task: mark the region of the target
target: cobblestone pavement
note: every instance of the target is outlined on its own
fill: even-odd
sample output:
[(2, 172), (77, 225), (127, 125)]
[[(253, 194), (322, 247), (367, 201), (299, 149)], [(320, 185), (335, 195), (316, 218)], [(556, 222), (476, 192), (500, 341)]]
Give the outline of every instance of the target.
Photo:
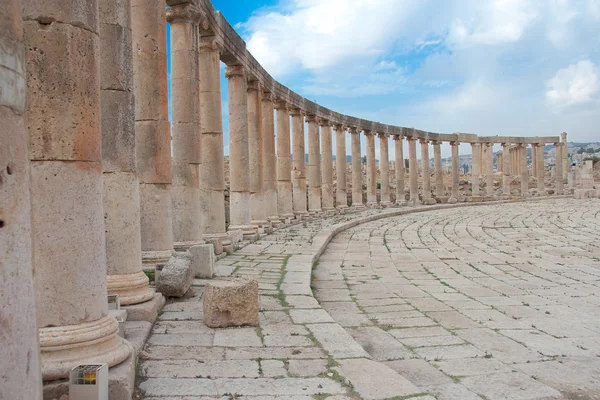
[(391, 368), (436, 399), (600, 399), (600, 200), (581, 201), (559, 199), (533, 203), (519, 203), (441, 210), (384, 219), (357, 226), (337, 235), (328, 246), (313, 274), (315, 295), (321, 305), (374, 359)]

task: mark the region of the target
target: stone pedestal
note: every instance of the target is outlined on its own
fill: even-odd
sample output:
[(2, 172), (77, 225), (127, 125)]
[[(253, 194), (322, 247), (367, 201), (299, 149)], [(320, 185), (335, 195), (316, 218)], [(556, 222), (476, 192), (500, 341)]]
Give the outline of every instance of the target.
[(292, 178), (293, 190), (293, 210), (294, 214), (297, 218), (304, 219), (308, 218), (306, 174), (305, 161), (305, 145), (303, 113), (300, 109), (295, 108), (290, 110), (291, 117), (293, 162)]
[(412, 137), (407, 137), (408, 146), (409, 154), (409, 174), (410, 196), (410, 204), (414, 206), (420, 204), (418, 193), (418, 167), (416, 149), (416, 138), (411, 136)]
[(257, 229), (253, 227), (251, 220), (251, 210), (249, 206), (251, 200), (250, 187), (250, 166), (249, 159), (247, 81), (243, 66), (227, 66), (226, 75), (228, 82), (229, 139), (230, 161), (230, 220), (229, 231), (239, 230), (247, 240), (255, 240)]
[(406, 203), (405, 198), (405, 181), (404, 177), (405, 173), (405, 162), (403, 154), (403, 136), (398, 135), (393, 137), (394, 141), (395, 149), (395, 173), (396, 195), (396, 204), (402, 205)]
[(316, 116), (312, 115), (307, 115), (308, 129), (308, 144), (309, 148), (308, 157), (308, 187), (309, 191), (308, 198), (308, 210), (311, 215), (320, 213), (322, 208), (321, 201), (321, 182), (320, 159), (320, 140), (319, 129), (317, 123)]
[(276, 136), (277, 142), (277, 184), (278, 206), (278, 215), (283, 223), (289, 223), (294, 218), (293, 207), (293, 192), (291, 172), (291, 160), (290, 156), (291, 152), (290, 143), (290, 116), (286, 101), (282, 100), (275, 103), (277, 122)]
[(459, 142), (450, 142), (452, 153), (452, 184), (451, 197), (449, 198), (448, 203), (453, 204), (457, 203), (459, 200), (459, 154), (458, 150)]
[(243, 326), (259, 326), (259, 311), (258, 282), (253, 280), (247, 280), (237, 279), (235, 280), (209, 281), (205, 287), (203, 297), (203, 305), (204, 321), (206, 325), (212, 328), (221, 328)]
[[(81, 363), (100, 362), (115, 366), (130, 356), (131, 349), (118, 334), (118, 322), (108, 315), (106, 276), (106, 257), (103, 203), (101, 108), (98, 1), (90, 0), (85, 8), (76, 8), (57, 0), (26, 2), (23, 9), (24, 46), (30, 50), (27, 54), (27, 116), (29, 131), (33, 257), (36, 278), (36, 297), (43, 380), (48, 381), (67, 377), (71, 368)], [(16, 216), (12, 210), (0, 231), (2, 235), (9, 231), (27, 234), (27, 220), (15, 231)], [(26, 163), (16, 158), (17, 164), (10, 167), (25, 185)], [(17, 254), (25, 264), (19, 265), (19, 273), (25, 280), (29, 276), (26, 252)], [(29, 355), (33, 361), (30, 376), (36, 375), (37, 352)], [(14, 327), (32, 322), (31, 317), (22, 322), (15, 320)], [(18, 340), (28, 340), (30, 333), (23, 331)], [(25, 153), (14, 152), (11, 157), (23, 157)], [(40, 24), (41, 19), (60, 22)], [(30, 388), (35, 393), (40, 381)], [(17, 132), (12, 132), (10, 137), (18, 138)], [(36, 346), (26, 342), (31, 351)], [(27, 305), (22, 311), (33, 311)], [(4, 121), (15, 123), (13, 117)], [(17, 206), (27, 207), (27, 201)]]
[(346, 132), (341, 125), (335, 125), (336, 135), (336, 173), (337, 177), (336, 196), (336, 207), (338, 210), (342, 210), (348, 207), (346, 177)]
[(352, 207), (356, 209), (360, 209), (364, 208), (362, 196), (362, 161), (361, 156), (360, 133), (355, 127), (350, 127), (351, 141), (351, 149), (352, 155), (351, 159), (352, 197)]
[(278, 214), (277, 201), (278, 201), (277, 192), (277, 164), (275, 147), (274, 104), (274, 98), (272, 94), (263, 88), (262, 103), (262, 123), (263, 157), (263, 177), (264, 201), (267, 218), (274, 228), (278, 228), (283, 225)]
[(320, 119), (319, 124), (321, 128), (322, 152), (321, 168), (322, 174), (322, 209), (329, 214), (335, 211), (333, 191), (333, 169), (332, 146), (332, 131), (330, 122), (326, 120)]
[(373, 208), (377, 206), (377, 181), (375, 153), (375, 132), (365, 131), (366, 142), (367, 186), (367, 207)]
[[(3, 1), (0, 10), (0, 68), (2, 92), (0, 96), (0, 120), (3, 124), (0, 132), (0, 252), (2, 259), (0, 263), (0, 313), (2, 320), (2, 342), (0, 349), (0, 399), (42, 400), (40, 361), (36, 317), (32, 259), (32, 239), (28, 136), (24, 115), (26, 107), (25, 76), (25, 49), (23, 42), (21, 15), (21, 2), (17, 0)], [(35, 28), (33, 21), (29, 29)]]

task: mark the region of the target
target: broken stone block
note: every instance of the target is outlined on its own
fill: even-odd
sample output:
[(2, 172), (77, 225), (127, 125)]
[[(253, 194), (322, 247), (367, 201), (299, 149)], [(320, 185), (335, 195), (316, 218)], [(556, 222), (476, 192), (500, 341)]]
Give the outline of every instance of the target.
[(194, 277), (205, 279), (209, 279), (213, 277), (214, 257), (214, 248), (212, 244), (204, 244), (190, 247), (189, 251), (192, 257), (192, 264), (194, 272)]
[(223, 251), (223, 246), (221, 242), (218, 238), (207, 238), (203, 240), (205, 240), (206, 244), (212, 244), (214, 249), (214, 254), (217, 255), (221, 254)]
[(163, 268), (156, 283), (157, 292), (158, 291), (167, 297), (182, 297), (190, 289), (194, 276), (194, 270), (192, 266), (192, 255), (188, 252), (175, 252), (168, 262)]
[(236, 279), (232, 280), (225, 280), (208, 282), (204, 289), (203, 300), (204, 321), (207, 326), (214, 328), (221, 328), (239, 326), (258, 326), (259, 322), (259, 309), (258, 282), (254, 280)]

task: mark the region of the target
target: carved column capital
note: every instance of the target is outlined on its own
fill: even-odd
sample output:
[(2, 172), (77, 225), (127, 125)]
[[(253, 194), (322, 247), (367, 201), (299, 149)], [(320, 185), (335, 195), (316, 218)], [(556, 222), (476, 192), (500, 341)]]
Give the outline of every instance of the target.
[(250, 81), (250, 78), (247, 82), (247, 90), (250, 91), (258, 91), (259, 89), (259, 84), (258, 80), (252, 79)]
[(219, 53), (223, 51), (222, 41), (215, 36), (202, 36), (200, 42), (200, 52), (205, 52), (214, 51), (219, 52)]
[(351, 126), (352, 127), (347, 127), (348, 130), (350, 134), (358, 134), (361, 132), (359, 131), (358, 131), (357, 127), (353, 127)]
[(287, 102), (283, 99), (276, 99), (275, 103), (274, 104), (274, 109), (278, 111), (289, 111), (289, 106)]
[(225, 72), (226, 79), (227, 78), (229, 78), (233, 76), (238, 76), (245, 77), (245, 68), (241, 65), (233, 65), (231, 66), (227, 66)]
[(388, 139), (390, 135), (386, 133), (378, 133), (377, 135), (379, 139)]
[(264, 101), (268, 101), (274, 103), (275, 101), (275, 97), (272, 93), (268, 91), (264, 91), (264, 89), (263, 89), (261, 98), (263, 102)]
[(318, 118), (318, 123), (321, 127), (326, 126), (332, 126), (332, 124), (329, 120), (322, 118)]
[(403, 139), (403, 135), (393, 135), (392, 138), (393, 136), (393, 140), (398, 141), (404, 140)]
[(167, 22), (171, 23), (186, 22), (198, 24), (203, 26), (208, 24), (208, 19), (207, 21), (206, 16), (196, 5), (189, 3), (185, 3), (172, 6), (168, 7), (166, 11), (166, 18)]
[(288, 107), (289, 114), (292, 116), (302, 116), (303, 114), (303, 110), (297, 107)]
[(316, 115), (312, 114), (307, 114), (306, 117), (306, 121), (309, 123), (314, 123), (318, 120), (317, 119)]

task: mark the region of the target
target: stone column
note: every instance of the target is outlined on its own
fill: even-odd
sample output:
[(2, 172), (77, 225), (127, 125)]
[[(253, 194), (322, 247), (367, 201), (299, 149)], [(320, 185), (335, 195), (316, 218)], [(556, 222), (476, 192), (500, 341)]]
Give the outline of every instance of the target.
[(295, 108), (290, 110), (292, 125), (293, 169), (293, 176), (292, 180), (293, 188), (293, 211), (296, 217), (300, 219), (308, 217), (307, 206), (307, 192), (305, 158), (304, 124), (302, 110)]
[(173, 207), (173, 226), (174, 246), (176, 250), (186, 251), (189, 247), (203, 243), (201, 226), (200, 185), (201, 152), (198, 57), (199, 53), (199, 29), (197, 21), (201, 12), (189, 3), (170, 7), (167, 11), (167, 19), (170, 23), (171, 54), (172, 114), (173, 160), (172, 189)]
[(511, 191), (510, 182), (512, 178), (511, 172), (512, 166), (511, 168), (512, 150), (511, 145), (507, 143), (502, 143), (503, 149), (503, 194), (505, 198), (511, 198)]
[(346, 132), (342, 126), (343, 125), (335, 125), (336, 135), (336, 173), (337, 177), (336, 200), (336, 209), (344, 209), (348, 207), (347, 195), (346, 176)]
[(270, 92), (263, 90), (262, 103), (262, 124), (263, 146), (263, 165), (264, 198), (267, 218), (275, 228), (280, 228), (282, 224), (278, 215), (277, 203), (278, 199), (277, 194), (277, 164), (275, 147), (274, 104), (274, 100), (273, 96)]
[(421, 149), (421, 170), (423, 182), (423, 203), (429, 205), (435, 202), (431, 197), (430, 179), (429, 164), (429, 141), (426, 139), (420, 139)]
[(537, 188), (539, 195), (545, 195), (544, 162), (544, 143), (540, 143), (533, 146), (536, 148), (536, 156), (533, 169), (536, 170), (537, 182)]
[[(33, 257), (36, 291), (36, 298), (43, 381), (66, 378), (73, 366), (95, 362), (115, 366), (130, 356), (133, 347), (118, 335), (118, 322), (108, 315), (106, 276), (106, 257), (103, 201), (102, 152), (98, 0), (88, 0), (83, 7), (73, 7), (69, 2), (50, 0), (42, 2), (26, 1), (23, 8), (24, 45), (27, 50), (27, 120), (29, 136)], [(19, 232), (27, 237), (27, 214), (22, 211), (28, 204), (24, 186), (15, 187), (14, 195), (21, 193), (24, 197), (7, 216), (2, 209), (1, 246), (10, 245), (8, 232)], [(8, 155), (0, 163), (13, 159), (16, 163), (1, 172), (7, 183), (19, 179), (23, 185), (27, 185), (25, 153), (2, 148), (1, 152)], [(17, 257), (26, 264), (6, 264), (6, 252), (2, 257), (2, 273), (13, 286), (19, 276), (27, 281), (29, 273), (27, 250), (11, 255), (10, 250), (8, 260)], [(11, 322), (4, 317), (3, 330), (24, 325), (31, 327), (32, 315), (23, 314)], [(2, 98), (3, 103), (15, 98), (22, 109), (21, 89), (13, 88)], [(155, 21), (164, 20), (165, 5), (163, 0), (161, 9), (148, 7), (147, 14), (155, 13)], [(8, 304), (21, 304), (18, 299), (31, 294), (26, 283), (20, 283), (25, 291), (8, 300)], [(36, 347), (30, 340), (31, 331), (24, 331), (17, 334), (32, 350)], [(31, 374), (36, 375), (36, 353), (26, 355), (32, 359)], [(5, 276), (15, 266), (19, 269), (16, 276)], [(2, 342), (2, 349), (14, 339), (10, 336)], [(11, 9), (8, 16), (19, 15), (19, 9)], [(10, 137), (19, 140), (18, 132), (9, 131)], [(1, 123), (16, 123), (12, 115)], [(19, 311), (33, 311), (31, 306), (27, 305)], [(40, 387), (38, 382), (30, 389), (35, 392)], [(0, 15), (6, 16), (4, 1)], [(15, 29), (17, 23), (1, 33)], [(15, 245), (27, 246), (26, 240)], [(25, 356), (23, 347), (17, 354)], [(14, 364), (14, 371), (23, 366)], [(171, 231), (170, 222), (166, 227)]]
[(133, 78), (131, 24), (129, 0), (116, 3), (108, 0), (101, 0), (99, 5), (100, 11), (100, 79), (103, 179), (103, 195), (104, 225), (106, 241), (107, 289), (109, 295), (119, 295), (121, 304), (128, 305), (140, 303), (153, 298), (154, 293), (149, 286), (149, 280), (142, 270), (142, 262), (140, 220), (140, 187), (138, 179), (136, 157), (135, 118), (135, 107), (133, 89)]
[(472, 165), (471, 178), (472, 200), (475, 201), (475, 200), (479, 201), (480, 191), (480, 185), (481, 163), (480, 159), (481, 155), (481, 143), (471, 143), (472, 151)]
[(529, 193), (528, 188), (528, 183), (529, 177), (527, 165), (527, 149), (525, 144), (519, 144), (520, 166), (521, 171), (520, 175), (521, 181), (521, 197), (524, 198), (528, 197)]
[(531, 175), (536, 178), (537, 178), (537, 166), (536, 168), (537, 152), (538, 148), (537, 144), (532, 144), (532, 155), (531, 160), (532, 158), (531, 171)]
[(410, 204), (414, 206), (420, 204), (418, 193), (418, 167), (416, 151), (416, 138), (412, 137), (407, 137), (408, 146), (409, 152), (409, 172), (410, 194)]
[(202, 162), (200, 170), (200, 201), (202, 225), (202, 239), (218, 239), (225, 249), (231, 245), (231, 238), (227, 235), (226, 230), (224, 196), (225, 185), (224, 166), (224, 143), (222, 123), (222, 103), (220, 85), (220, 44), (215, 36), (201, 37), (200, 44), (199, 64), (200, 84), (200, 111), (202, 150), (201, 154)]
[(452, 151), (452, 187), (451, 196), (447, 203), (453, 204), (457, 203), (459, 198), (459, 154), (458, 150), (459, 144), (458, 142), (450, 142), (451, 147)]
[(366, 163), (367, 169), (366, 173), (367, 177), (367, 207), (377, 207), (377, 178), (376, 171), (375, 148), (375, 133), (370, 131), (365, 131), (366, 143)]
[(569, 168), (568, 155), (568, 148), (567, 135), (566, 131), (561, 133), (562, 151), (562, 166), (563, 180), (563, 184), (567, 183), (568, 179)]
[(362, 163), (361, 156), (360, 133), (355, 127), (351, 127), (350, 130), (351, 137), (352, 167), (352, 207), (360, 209), (364, 207), (362, 193)]
[(395, 172), (396, 194), (396, 204), (402, 205), (406, 203), (405, 196), (405, 184), (404, 180), (405, 168), (405, 163), (403, 153), (403, 136), (399, 135), (394, 135), (393, 137), (395, 145)]
[[(42, 400), (42, 391), (39, 349), (32, 261), (32, 238), (28, 135), (24, 115), (26, 107), (25, 50), (23, 38), (20, 0), (7, 0), (0, 7), (0, 70), (2, 90), (0, 97), (0, 120), (2, 124), (0, 131), (0, 253), (2, 258), (0, 262), (0, 313), (2, 321), (2, 343), (0, 347), (0, 399)], [(36, 29), (37, 22), (31, 21), (29, 29)]]
[(499, 150), (501, 151), (496, 152), (496, 157), (497, 161), (496, 163), (498, 172), (502, 173), (504, 172), (503, 165), (504, 154), (503, 150)]
[(277, 181), (278, 209), (278, 214), (282, 222), (289, 224), (294, 217), (293, 208), (293, 193), (292, 188), (290, 136), (290, 115), (287, 104), (284, 100), (278, 100), (275, 105), (277, 121)]
[(389, 170), (389, 149), (388, 134), (381, 133), (378, 135), (380, 143), (380, 159), (381, 199), (381, 205), (386, 207), (391, 205), (390, 197)]
[(486, 149), (485, 169), (486, 175), (486, 196), (491, 198), (494, 194), (494, 187), (493, 183), (494, 179), (493, 164), (493, 143), (485, 143)]
[(141, 241), (143, 266), (150, 269), (167, 262), (173, 251), (173, 229), (171, 188), (172, 178), (171, 143), (170, 125), (168, 119), (168, 106), (166, 44), (166, 9), (164, 0), (140, 0), (132, 3), (131, 12), (133, 47), (133, 65), (134, 75), (136, 158), (140, 185)]
[(441, 145), (439, 141), (432, 141), (434, 152), (434, 165), (435, 173), (436, 191), (435, 189), (436, 194), (436, 198), (442, 200), (445, 196), (444, 186), (443, 179), (442, 162), (441, 151)]
[(240, 64), (226, 67), (225, 75), (228, 80), (229, 141), (230, 183), (230, 220), (229, 231), (241, 230), (245, 239), (253, 241), (256, 236), (257, 230), (252, 226), (251, 209), (248, 205), (251, 201), (250, 186), (250, 172), (248, 128), (249, 121), (248, 114), (248, 94), (246, 74), (244, 69)]
[(308, 144), (309, 148), (308, 157), (308, 187), (309, 191), (308, 204), (309, 213), (313, 216), (318, 216), (322, 210), (321, 199), (321, 182), (320, 159), (320, 146), (319, 129), (315, 115), (307, 115), (308, 129)]
[(556, 195), (562, 195), (564, 190), (563, 167), (563, 156), (562, 154), (564, 150), (563, 147), (565, 146), (564, 142), (555, 142), (556, 150), (556, 158), (555, 162), (556, 168), (555, 175), (556, 183), (555, 181)]
[(333, 193), (333, 172), (332, 143), (332, 130), (330, 122), (326, 120), (320, 119), (319, 123), (321, 127), (322, 153), (322, 207), (324, 211), (329, 212), (335, 211)]
[(247, 83), (248, 123), (249, 158), (250, 178), (250, 196), (251, 220), (253, 227), (257, 229), (260, 234), (270, 230), (270, 223), (267, 221), (263, 190), (263, 156), (262, 133), (261, 102), (260, 102), (258, 81), (250, 79)]

